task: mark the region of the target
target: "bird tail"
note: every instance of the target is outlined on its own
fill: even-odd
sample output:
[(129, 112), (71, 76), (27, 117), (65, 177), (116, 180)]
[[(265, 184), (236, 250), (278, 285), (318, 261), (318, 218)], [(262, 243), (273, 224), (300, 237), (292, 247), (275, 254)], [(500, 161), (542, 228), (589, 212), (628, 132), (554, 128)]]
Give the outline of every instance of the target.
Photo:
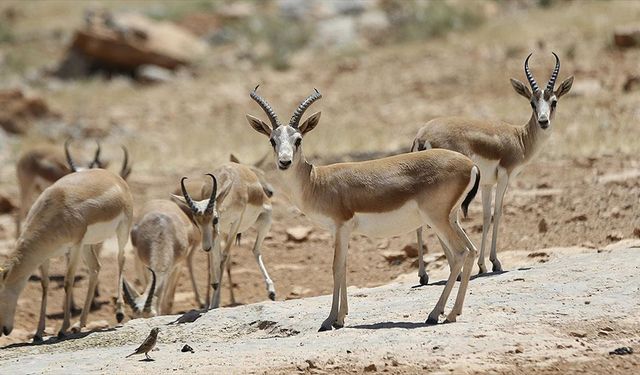
[(137, 353), (135, 352), (133, 353), (132, 353), (125, 357), (126, 358), (128, 358)]

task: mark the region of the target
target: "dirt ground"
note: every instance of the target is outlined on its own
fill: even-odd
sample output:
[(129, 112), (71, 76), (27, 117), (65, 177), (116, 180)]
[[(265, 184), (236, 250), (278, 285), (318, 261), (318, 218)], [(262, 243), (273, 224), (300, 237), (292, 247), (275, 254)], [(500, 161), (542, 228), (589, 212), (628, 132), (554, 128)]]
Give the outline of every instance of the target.
[[(175, 188), (180, 175), (201, 175), (226, 160), (231, 151), (247, 162), (258, 160), (269, 148), (268, 142), (245, 124), (244, 113), (262, 114), (246, 94), (256, 83), (283, 117), (316, 86), (325, 96), (315, 107), (323, 112), (321, 124), (305, 140), (305, 150), (313, 163), (345, 159), (357, 152), (408, 150), (416, 130), (427, 120), (440, 115), (465, 115), (524, 123), (530, 116), (529, 104), (509, 87), (509, 76), (525, 81), (522, 64), (529, 51), (535, 51), (531, 67), (542, 82), (552, 71), (551, 51), (556, 51), (562, 59), (559, 81), (570, 75), (576, 76), (572, 92), (560, 101), (551, 136), (537, 159), (527, 166), (508, 190), (499, 239), (499, 255), (505, 251), (518, 251), (542, 263), (549, 259), (539, 251), (548, 247), (571, 246), (599, 249), (618, 240), (640, 237), (640, 144), (638, 135), (640, 90), (623, 91), (622, 86), (629, 77), (637, 74), (640, 49), (618, 50), (611, 46), (611, 32), (615, 26), (637, 21), (640, 11), (640, 2), (568, 2), (549, 8), (504, 14), (473, 31), (452, 34), (438, 39), (368, 50), (363, 53), (345, 51), (333, 56), (304, 51), (294, 57), (294, 69), (278, 73), (266, 67), (228, 66), (214, 60), (202, 62), (195, 77), (182, 78), (160, 85), (142, 88), (122, 77), (108, 81), (96, 77), (76, 82), (38, 81), (28, 88), (44, 97), (55, 111), (63, 114), (65, 128), (41, 125), (26, 136), (0, 138), (0, 190), (17, 202), (18, 190), (15, 181), (15, 162), (20, 151), (46, 139), (61, 143), (67, 136), (94, 132), (104, 134), (105, 154), (119, 163), (118, 145), (123, 143), (130, 147), (134, 168), (130, 181), (137, 208), (147, 199), (164, 197)], [(278, 300), (318, 296), (332, 292), (332, 252), (330, 234), (298, 212), (277, 190), (274, 199), (274, 224), (262, 250), (267, 269), (275, 283)], [(405, 273), (418, 273), (415, 256), (389, 261), (382, 255), (415, 245), (414, 233), (379, 240), (354, 235), (350, 244), (347, 281), (349, 286), (370, 287), (385, 285)], [(57, 61), (63, 49), (50, 40), (39, 41), (37, 27), (43, 26), (42, 36), (60, 29), (69, 31), (82, 14), (70, 2), (55, 3), (59, 16), (53, 23), (43, 9), (13, 2), (27, 16), (19, 29), (26, 34), (22, 50), (38, 51), (38, 61)], [(267, 300), (267, 292), (250, 249), (256, 232), (249, 230), (232, 253), (234, 291), (238, 305)], [(0, 346), (29, 340), (36, 327), (41, 294), (39, 280), (35, 274), (19, 298), (13, 335), (0, 337)], [(534, 373), (562, 373), (582, 370), (623, 373), (626, 365), (638, 369), (637, 355), (599, 360), (595, 357), (586, 362), (561, 360), (533, 369), (531, 363), (512, 359), (515, 368)], [(88, 316), (96, 327), (115, 325), (112, 299), (116, 288), (115, 242), (108, 242), (101, 263), (99, 307)], [(55, 334), (61, 324), (63, 259), (53, 259), (46, 334)], [(12, 251), (15, 242), (13, 216), (4, 214), (0, 218), (0, 260)], [(477, 197), (463, 225), (478, 248), (481, 240), (481, 205)], [(175, 314), (196, 307), (185, 267), (174, 308)], [(432, 233), (427, 230), (428, 272), (442, 269), (442, 253)], [(288, 239), (285, 229), (295, 226), (312, 227), (309, 237), (299, 243)], [(204, 291), (206, 260), (199, 252), (196, 263), (200, 290)], [(74, 297), (79, 304), (83, 299), (87, 281), (81, 270)], [(126, 278), (134, 279), (131, 245), (127, 247)], [(230, 305), (229, 292), (224, 285), (223, 305)], [(277, 189), (277, 174), (270, 170), (268, 176)], [(516, 267), (505, 259), (502, 264), (507, 271)], [(409, 367), (397, 371), (411, 373), (419, 368)], [(1, 83), (11, 87), (15, 81), (9, 78)], [(1, 48), (0, 52), (10, 57), (13, 51)]]

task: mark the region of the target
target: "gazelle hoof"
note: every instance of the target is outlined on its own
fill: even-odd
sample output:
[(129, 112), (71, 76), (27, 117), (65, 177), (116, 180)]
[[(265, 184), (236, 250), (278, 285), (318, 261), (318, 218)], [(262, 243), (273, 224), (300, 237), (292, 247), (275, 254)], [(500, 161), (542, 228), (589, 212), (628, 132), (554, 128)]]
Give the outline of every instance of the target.
[(493, 264), (492, 271), (495, 272), (502, 272), (503, 270), (500, 262), (497, 259), (491, 263)]
[(322, 325), (318, 331), (318, 332), (322, 332), (329, 331), (333, 328), (329, 327), (328, 328), (323, 325)]
[(275, 301), (276, 297), (276, 296), (275, 292), (269, 292), (269, 296), (268, 294), (270, 300)]
[(428, 325), (434, 325), (438, 324), (438, 319), (433, 317), (429, 316), (427, 320), (424, 322)]
[(479, 265), (479, 270), (478, 274), (480, 275), (481, 274), (487, 273), (487, 270), (485, 265)]
[(419, 279), (420, 285), (428, 285), (429, 278), (427, 274), (423, 274), (425, 275), (419, 275)]
[(43, 340), (42, 336), (38, 335), (34, 335), (32, 342), (35, 343), (39, 343), (43, 341)]
[(61, 330), (60, 330), (57, 335), (58, 338), (63, 338), (67, 336), (65, 335), (67, 335), (65, 331)]
[(344, 324), (340, 324), (336, 322), (331, 325), (336, 329), (340, 329), (344, 327)]
[(116, 319), (118, 323), (121, 323), (124, 319), (124, 313), (120, 312), (117, 312), (116, 315)]

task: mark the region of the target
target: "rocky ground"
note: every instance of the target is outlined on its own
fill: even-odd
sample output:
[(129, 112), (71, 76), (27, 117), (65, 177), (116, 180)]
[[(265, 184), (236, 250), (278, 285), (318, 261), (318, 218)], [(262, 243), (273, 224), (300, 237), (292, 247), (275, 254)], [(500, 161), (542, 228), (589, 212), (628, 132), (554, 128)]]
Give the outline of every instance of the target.
[[(442, 282), (417, 288), (413, 273), (384, 286), (373, 288), (349, 288), (350, 312), (344, 329), (321, 333), (315, 332), (329, 310), (330, 296), (325, 296), (289, 301), (265, 302), (208, 312), (192, 323), (170, 324), (177, 316), (134, 320), (123, 326), (59, 342), (54, 337), (41, 345), (12, 345), (3, 349), (0, 364), (7, 373), (43, 372), (50, 373), (87, 372), (145, 373), (154, 372), (296, 373), (338, 373), (369, 372), (412, 373), (425, 370), (438, 373), (553, 373), (578, 370), (596, 373), (626, 374), (640, 371), (639, 354), (617, 355), (609, 353), (624, 346), (636, 351), (640, 346), (640, 290), (636, 281), (640, 266), (640, 241), (622, 241), (599, 249), (579, 247), (542, 249), (538, 252), (549, 260), (543, 264), (518, 252), (504, 252), (503, 256), (514, 268), (507, 272), (476, 278), (471, 282), (463, 314), (456, 323), (427, 326), (423, 322), (442, 290)], [(157, 349), (150, 353), (154, 361), (145, 361), (135, 357), (124, 359), (146, 336), (151, 327), (161, 327)], [(432, 273), (434, 280), (441, 280), (447, 274), (444, 268)], [(180, 352), (184, 344), (191, 346), (195, 352)]]

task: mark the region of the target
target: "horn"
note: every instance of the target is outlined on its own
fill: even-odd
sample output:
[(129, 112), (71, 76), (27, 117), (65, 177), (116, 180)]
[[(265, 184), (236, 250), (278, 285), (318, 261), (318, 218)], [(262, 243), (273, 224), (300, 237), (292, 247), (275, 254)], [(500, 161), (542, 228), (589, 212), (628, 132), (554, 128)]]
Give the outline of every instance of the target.
[(208, 204), (206, 208), (206, 212), (212, 212), (215, 202), (215, 200), (217, 192), (217, 180), (213, 174), (209, 173), (205, 174), (211, 177), (213, 186), (212, 187), (212, 191)]
[(257, 90), (259, 86), (258, 84), (250, 94), (250, 97), (260, 105), (260, 106), (267, 115), (272, 125), (273, 130), (274, 129), (281, 125), (275, 112), (266, 100), (261, 97), (257, 94)]
[(182, 193), (187, 203), (190, 208), (194, 213), (198, 212), (198, 210), (194, 203), (194, 202), (187, 191), (186, 186), (185, 188), (184, 181), (188, 178), (184, 176), (181, 180), (181, 187)]
[(560, 67), (560, 63), (559, 58), (555, 52), (551, 52), (554, 56), (556, 61), (555, 66), (546, 88), (547, 91), (552, 91), (555, 85), (556, 80), (559, 72)]
[(101, 146), (99, 141), (97, 140), (96, 139), (97, 148), (94, 157), (93, 161), (88, 165), (89, 169), (94, 168), (94, 167), (101, 168), (103, 167), (102, 164), (99, 159), (100, 158), (101, 150)]
[(123, 297), (125, 302), (131, 307), (134, 312), (138, 313), (139, 309), (136, 304), (135, 300), (138, 296), (134, 289), (131, 287), (125, 278), (123, 278)]
[(152, 274), (152, 280), (148, 295), (144, 305), (143, 312), (150, 312), (151, 307), (156, 285), (156, 275), (154, 271), (151, 268), (147, 267), (147, 268)]
[(131, 172), (131, 169), (129, 165), (129, 156), (127, 148), (123, 145), (121, 145), (122, 150), (124, 155), (123, 164), (120, 172), (120, 176), (124, 179), (126, 179)]
[(306, 98), (298, 107), (295, 111), (290, 121), (289, 125), (295, 128), (297, 128), (302, 117), (304, 113), (312, 103), (323, 97), (316, 88), (315, 92)]
[(535, 93), (539, 91), (540, 90), (537, 83), (532, 74), (529, 68), (528, 63), (529, 59), (532, 55), (532, 53), (530, 53), (527, 58), (526, 58), (524, 67), (526, 76), (531, 87), (533, 92)]
[(65, 142), (64, 146), (67, 162), (72, 172), (77, 172), (77, 168), (72, 158), (69, 150), (69, 146), (71, 142), (71, 138), (68, 138)]

